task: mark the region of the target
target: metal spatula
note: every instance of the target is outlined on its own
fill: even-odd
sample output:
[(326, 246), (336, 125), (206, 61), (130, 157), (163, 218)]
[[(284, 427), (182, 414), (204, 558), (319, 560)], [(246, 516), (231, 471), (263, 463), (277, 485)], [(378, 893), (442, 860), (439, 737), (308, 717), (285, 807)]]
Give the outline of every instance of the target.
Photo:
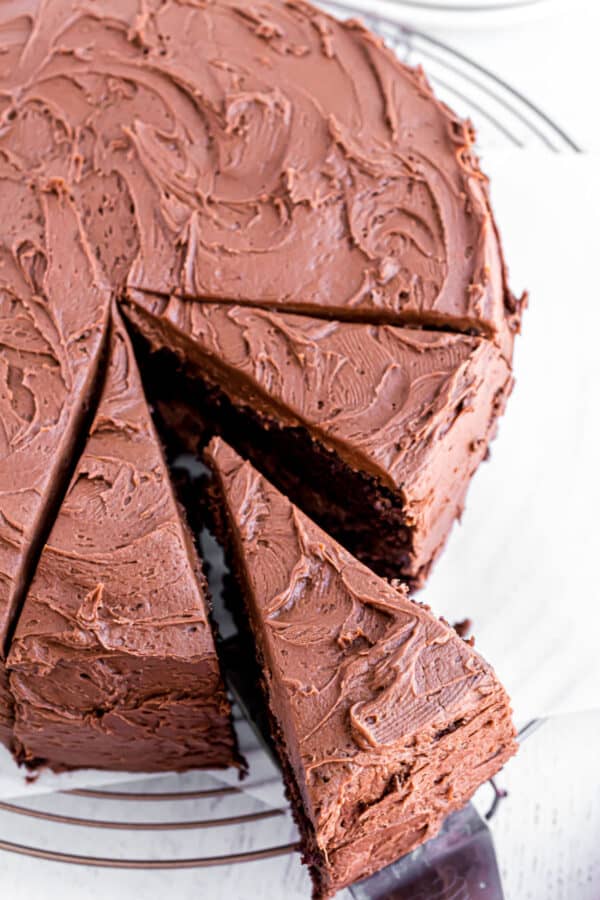
[[(357, 900), (505, 900), (490, 829), (473, 805), (469, 805), (448, 817), (438, 835), (391, 865), (367, 879), (352, 886), (349, 893)], [(236, 636), (223, 641), (223, 654), (225, 658), (229, 686), (267, 751), (274, 755), (267, 727), (259, 701), (256, 677), (249, 677), (254, 662), (244, 643)], [(518, 737), (521, 742), (539, 726), (543, 720), (534, 720), (522, 729)], [(501, 794), (492, 780), (495, 796), (494, 802), (486, 818), (491, 818)]]
[(353, 886), (350, 893), (357, 900), (504, 900), (500, 877), (490, 829), (470, 803), (466, 808), (448, 817), (439, 833), (436, 837), (370, 878)]
[[(448, 817), (438, 835), (398, 861), (364, 881), (353, 886), (350, 891), (355, 900), (505, 900), (490, 828), (472, 805), (468, 806)], [(519, 733), (518, 738), (520, 743), (544, 722), (540, 719), (531, 721)], [(502, 795), (492, 780), (495, 797), (491, 808), (485, 818), (491, 818)]]

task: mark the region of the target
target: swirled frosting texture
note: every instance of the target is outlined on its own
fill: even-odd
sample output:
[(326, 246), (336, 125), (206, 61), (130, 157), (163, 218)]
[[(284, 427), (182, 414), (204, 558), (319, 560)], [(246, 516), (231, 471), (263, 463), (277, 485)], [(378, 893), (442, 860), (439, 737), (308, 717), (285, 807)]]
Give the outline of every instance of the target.
[(292, 794), (302, 804), (305, 818), (305, 853), (318, 863), (317, 896), (326, 896), (381, 867), (435, 833), (446, 813), (461, 806), (479, 785), (498, 770), (515, 749), (509, 701), (490, 666), (446, 624), (365, 567), (313, 523), (218, 437), (209, 444), (208, 454), (225, 506), (230, 545), (263, 667), (265, 687), (286, 769), (293, 774)]
[[(6, 685), (6, 643), (34, 563), (70, 471), (106, 337), (110, 296), (126, 289), (205, 300), (367, 322), (435, 326), (485, 337), (509, 360), (522, 306), (510, 294), (484, 176), (473, 153), (473, 131), (436, 100), (422, 73), (403, 66), (381, 42), (356, 22), (339, 23), (301, 0), (271, 0), (255, 5), (229, 0), (12, 0), (0, 4), (0, 184), (4, 215), (0, 227), (0, 609), (0, 682)], [(360, 451), (372, 467), (393, 465), (362, 443)], [(452, 519), (462, 496), (457, 487), (446, 507)], [(4, 718), (10, 723), (10, 704), (0, 700)]]
[[(488, 340), (443, 332), (343, 322), (215, 303), (191, 303), (176, 297), (166, 298), (131, 291), (124, 311), (155, 351), (166, 347), (177, 354), (188, 375), (209, 379), (237, 405), (246, 406), (277, 426), (306, 428), (313, 439), (338, 455), (351, 469), (366, 473), (391, 490), (411, 532), (410, 560), (401, 572), (415, 578), (439, 551), (462, 505), (469, 480), (484, 456), (513, 383), (510, 368), (498, 347)], [(280, 470), (286, 467), (286, 459), (274, 458), (273, 465)], [(302, 479), (311, 483), (311, 468), (309, 463)], [(320, 491), (327, 494), (327, 484), (318, 485)]]
[(28, 570), (69, 469), (76, 439), (92, 397), (107, 322), (110, 292), (103, 286), (78, 212), (59, 181), (28, 178), (0, 155), (0, 191), (4, 211), (0, 219), (0, 665), (5, 656), (7, 635), (20, 604), (29, 574)]
[[(4, 655), (6, 636), (23, 590), (28, 552), (46, 518), (85, 411), (90, 401), (108, 314), (109, 292), (98, 285), (93, 256), (81, 227), (81, 221), (70, 200), (57, 185), (28, 183), (10, 167), (0, 163), (0, 189), (5, 209), (0, 228), (0, 659)], [(62, 241), (68, 242), (69, 253), (62, 252)]]
[[(507, 289), (501, 252), (488, 200), (487, 183), (473, 154), (473, 130), (436, 100), (422, 72), (402, 65), (380, 40), (355, 21), (340, 23), (301, 0), (272, 0), (252, 6), (235, 0), (48, 0), (38, 5), (23, 1), (8, 4), (0, 17), (4, 51), (0, 64), (0, 109), (6, 128), (0, 144), (25, 166), (60, 172), (84, 209), (99, 200), (107, 207), (105, 225), (94, 233), (94, 241), (112, 277), (141, 289), (367, 319), (447, 325), (456, 330), (474, 329), (501, 342), (508, 354), (521, 309)], [(34, 127), (37, 137), (31, 151), (23, 153), (21, 135)]]
[(190, 536), (183, 526), (145, 400), (128, 338), (115, 312), (112, 326), (108, 370), (95, 419), (66, 497), (43, 552), (16, 631), (8, 661), (16, 707), (15, 737), (25, 761), (47, 760), (53, 766), (87, 766), (147, 770), (231, 764), (234, 760), (234, 743), (211, 630), (206, 614), (204, 584)]

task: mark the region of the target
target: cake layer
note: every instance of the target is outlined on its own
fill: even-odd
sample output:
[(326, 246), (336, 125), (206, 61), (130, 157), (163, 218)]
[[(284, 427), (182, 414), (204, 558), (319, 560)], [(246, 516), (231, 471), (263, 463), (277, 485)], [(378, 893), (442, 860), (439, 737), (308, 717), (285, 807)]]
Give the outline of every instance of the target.
[[(103, 187), (88, 179), (81, 207), (100, 202), (111, 225), (92, 235), (115, 279), (140, 289), (316, 313), (330, 317), (434, 325), (483, 334), (499, 342), (509, 358), (522, 306), (510, 294), (485, 180), (473, 151), (474, 130), (435, 98), (422, 72), (408, 68), (358, 21), (340, 22), (300, 0), (275, 0), (252, 7), (234, 0), (147, 3), (141, 13), (138, 0), (48, 0), (32, 12), (30, 4), (11, 3), (0, 14), (3, 48), (0, 66), (4, 120), (17, 119), (0, 142), (26, 165), (52, 170), (56, 165), (75, 196), (92, 173), (103, 175)], [(21, 136), (34, 133), (35, 144), (24, 154)]]
[(15, 699), (15, 738), (21, 759), (30, 765), (45, 763), (53, 768), (88, 767), (151, 771), (236, 765), (235, 741), (207, 610), (207, 589), (191, 536), (181, 517), (147, 407), (129, 340), (117, 313), (113, 310), (107, 375), (89, 437), (39, 563), (16, 630), (8, 659), (12, 692)]
[(7, 640), (30, 576), (30, 570), (48, 532), (54, 510), (69, 482), (76, 445), (91, 405), (107, 328), (110, 293), (100, 282), (94, 255), (86, 239), (78, 212), (60, 183), (28, 177), (3, 158), (0, 162), (0, 191), (5, 210), (0, 222), (0, 660), (4, 660)]
[(190, 444), (203, 441), (205, 424), (219, 429), (329, 531), (382, 573), (422, 581), (461, 510), (470, 478), (485, 455), (512, 385), (511, 372), (498, 347), (485, 339), (439, 332), (333, 321), (222, 304), (199, 303), (132, 292), (124, 311), (154, 352), (167, 349), (179, 362), (184, 375), (170, 385), (163, 359), (155, 363), (156, 404), (179, 436), (187, 431)]
[(13, 697), (10, 691), (8, 673), (3, 662), (0, 660), (0, 743), (11, 749), (12, 747), (13, 737), (14, 709)]
[(364, 878), (435, 835), (446, 815), (464, 805), (478, 786), (499, 770), (516, 749), (508, 697), (488, 664), (444, 622), (435, 618), (429, 608), (408, 600), (405, 590), (378, 578), (324, 532), (220, 439), (214, 438), (206, 454), (216, 480), (215, 515), (240, 587), (263, 674), (262, 684), (272, 721), (272, 731), (302, 836), (303, 859), (311, 866), (316, 898), (326, 898), (357, 879)]

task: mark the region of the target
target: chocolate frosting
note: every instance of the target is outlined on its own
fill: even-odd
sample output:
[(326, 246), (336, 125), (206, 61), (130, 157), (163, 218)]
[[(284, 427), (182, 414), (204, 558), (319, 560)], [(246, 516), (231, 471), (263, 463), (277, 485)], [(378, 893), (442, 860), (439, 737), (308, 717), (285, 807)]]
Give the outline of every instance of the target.
[(226, 507), (229, 538), (251, 625), (263, 666), (268, 700), (278, 733), (279, 748), (292, 772), (309, 826), (304, 836), (320, 854), (317, 896), (326, 896), (359, 877), (365, 876), (436, 832), (446, 814), (459, 806), (516, 751), (508, 698), (488, 664), (444, 622), (435, 618), (428, 608), (409, 600), (404, 590), (377, 577), (328, 536), (218, 437), (206, 451)]
[(3, 162), (0, 153), (0, 188), (5, 210), (0, 223), (0, 660), (4, 659), (8, 633), (26, 588), (30, 566), (70, 468), (75, 442), (92, 395), (107, 321), (110, 295), (101, 282), (78, 212), (58, 182), (25, 179), (14, 167)]
[(183, 525), (144, 397), (129, 340), (114, 311), (108, 371), (90, 436), (39, 563), (12, 644), (8, 662), (16, 705), (15, 737), (25, 761), (47, 760), (52, 766), (88, 766), (148, 770), (235, 763), (233, 738), (210, 625), (207, 618), (205, 584), (191, 539)]
[[(253, 7), (235, 0), (80, 0), (50, 0), (35, 8), (25, 0), (10, 3), (2, 13), (3, 54), (0, 63), (1, 148), (28, 169), (61, 174), (84, 211), (99, 201), (106, 206), (104, 223), (91, 236), (113, 279), (142, 289), (360, 319), (442, 325), (458, 330), (473, 329), (500, 342), (508, 355), (519, 323), (520, 305), (508, 292), (501, 251), (488, 199), (487, 183), (473, 152), (474, 131), (435, 98), (421, 70), (410, 69), (357, 21), (339, 22), (301, 0), (272, 0)], [(34, 130), (35, 139), (24, 152), (22, 136)]]
[(350, 468), (365, 472), (399, 494), (397, 501), (412, 532), (412, 557), (405, 575), (416, 575), (440, 548), (463, 503), (466, 486), (484, 456), (512, 384), (511, 371), (500, 350), (486, 339), (383, 325), (358, 324), (221, 304), (189, 302), (176, 297), (167, 298), (131, 291), (124, 311), (155, 351), (166, 348), (178, 355), (188, 375), (210, 379), (235, 403), (245, 405), (281, 426), (307, 428), (312, 438), (339, 455)]
[[(476, 436), (445, 505), (452, 520), (491, 430), (490, 401), (508, 380), (492, 342), (509, 361), (523, 303), (511, 297), (484, 176), (473, 152), (473, 131), (436, 100), (422, 72), (407, 68), (358, 22), (340, 23), (301, 0), (271, 0), (254, 7), (236, 0), (14, 0), (0, 5), (0, 180), (5, 213), (0, 229), (0, 686), (0, 739), (11, 726), (3, 660), (17, 613), (75, 460), (107, 340), (110, 298), (127, 290), (186, 297), (202, 311), (205, 299), (248, 306), (361, 322), (444, 327), (451, 332), (473, 331), (490, 342), (427, 336), (427, 351), (402, 349), (403, 358), (431, 359), (424, 383), (447, 393), (448, 405), (434, 408), (431, 435), (439, 435), (462, 391), (486, 394), (476, 417), (463, 406), (454, 429), (471, 422)], [(114, 572), (131, 570), (137, 540), (152, 543), (154, 515), (173, 507), (158, 501), (155, 468), (127, 456), (128, 441), (147, 434), (134, 417), (122, 428), (97, 421), (86, 455), (53, 531), (11, 654), (24, 753), (75, 764), (113, 757), (115, 766), (137, 763), (130, 739), (139, 736), (140, 764), (158, 754), (151, 730), (180, 735), (188, 695), (183, 688), (185, 666), (199, 666), (196, 683), (220, 704), (212, 645), (205, 653), (179, 620), (156, 623), (155, 598), (142, 600), (141, 619), (123, 617), (112, 580), (96, 573), (112, 559), (107, 537), (117, 544)], [(408, 454), (386, 435), (379, 451), (364, 419), (382, 414), (399, 371), (385, 330), (366, 328), (374, 353), (371, 390), (353, 389), (352, 400), (366, 405), (355, 436), (345, 415), (329, 408), (321, 415), (298, 397), (278, 398), (293, 417), (310, 417), (317, 434), (350, 453), (389, 483), (402, 484), (395, 453), (407, 457), (417, 505), (435, 473), (416, 460), (427, 429), (410, 395), (402, 407), (416, 428)], [(449, 525), (423, 516), (423, 533), (438, 547)], [(165, 704), (144, 691), (165, 681), (167, 668), (177, 683)], [(333, 328), (332, 353), (340, 353), (341, 326), (309, 323), (294, 329)], [(120, 480), (135, 461), (145, 473), (141, 482)], [(129, 522), (132, 511), (149, 503), (148, 520)], [(181, 560), (173, 532), (162, 551)], [(196, 590), (192, 615), (202, 616), (202, 596)], [(73, 691), (72, 674), (84, 665), (78, 684), (84, 693)], [(253, 345), (264, 343), (265, 333), (258, 324)], [(295, 381), (316, 377), (308, 365)], [(126, 462), (112, 458), (122, 443)], [(80, 721), (81, 746), (71, 724)], [(144, 651), (143, 673), (134, 660)], [(185, 764), (173, 749), (173, 766)], [(96, 459), (98, 441), (107, 457)], [(190, 763), (201, 742), (184, 759)]]

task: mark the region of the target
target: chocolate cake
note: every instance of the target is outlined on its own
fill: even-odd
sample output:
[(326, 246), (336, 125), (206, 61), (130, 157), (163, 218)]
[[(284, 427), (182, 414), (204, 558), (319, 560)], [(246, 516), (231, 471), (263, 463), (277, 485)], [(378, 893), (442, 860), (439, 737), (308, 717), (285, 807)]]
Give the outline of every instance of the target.
[(343, 322), (214, 303), (189, 303), (179, 298), (133, 293), (124, 309), (153, 352), (166, 349), (180, 361), (181, 372), (168, 377), (168, 361), (156, 362), (155, 401), (171, 428), (194, 451), (202, 444), (208, 424), (219, 430), (309, 514), (353, 552), (381, 574), (404, 577), (416, 585), (422, 583), (462, 507), (469, 480), (485, 454), (512, 385), (511, 369), (499, 350), (491, 341), (445, 332)]
[[(407, 67), (359, 22), (340, 23), (302, 0), (43, 0), (0, 3), (0, 444), (0, 737), (26, 764), (151, 770), (239, 764), (217, 661), (203, 576), (152, 423), (120, 310), (128, 314), (144, 378), (164, 424), (196, 448), (213, 433), (224, 434), (297, 502), (378, 570), (421, 584), (463, 503), (467, 484), (486, 451), (511, 386), (512, 349), (524, 302), (511, 296), (485, 178), (473, 151), (474, 130), (436, 99), (422, 72)], [(344, 681), (344, 696), (321, 729), (344, 760), (335, 762), (307, 732), (321, 706), (279, 676), (268, 687), (275, 732), (321, 896), (424, 840), (513, 750), (507, 700), (488, 666), (442, 623), (370, 572), (255, 474), (282, 517), (255, 527), (283, 528), (281, 568), (264, 568), (285, 593), (296, 578), (300, 595), (280, 616), (307, 615), (306, 635), (316, 608), (325, 626), (310, 652), (288, 662), (297, 680), (300, 665), (319, 686), (332, 665), (331, 686)], [(254, 601), (253, 623), (263, 661), (281, 651), (263, 613), (273, 600), (272, 586), (253, 565), (246, 586)], [(391, 735), (379, 735), (379, 704), (393, 696), (404, 717), (389, 716)], [(415, 674), (416, 696), (400, 695), (409, 663)], [(293, 572), (294, 562), (310, 565), (314, 583)], [(360, 624), (342, 624), (349, 597)], [(251, 555), (273, 559), (257, 537)], [(341, 722), (351, 700), (354, 732)], [(322, 603), (323, 577), (331, 587), (331, 603)], [(239, 462), (242, 481), (253, 470)]]
[(516, 750), (509, 700), (490, 666), (450, 626), (436, 618), (427, 607), (410, 600), (404, 588), (383, 581), (332, 539), (218, 437), (210, 443), (206, 456), (216, 478), (215, 514), (238, 582), (262, 670), (262, 685), (271, 718), (272, 735), (284, 772), (289, 796), (301, 831), (303, 859), (310, 866), (315, 898), (326, 898), (357, 879), (366, 877), (436, 834), (445, 816), (465, 803), (480, 784), (493, 775)]
[(129, 340), (117, 313), (113, 311), (107, 375), (89, 437), (47, 543), (43, 551), (19, 621), (8, 658), (11, 688), (15, 701), (14, 734), (20, 757), (28, 763), (43, 761), (54, 768), (89, 766), (101, 768), (147, 771), (235, 765), (237, 760), (228, 702), (224, 691), (207, 611), (206, 585), (191, 537), (181, 517), (146, 403)]

